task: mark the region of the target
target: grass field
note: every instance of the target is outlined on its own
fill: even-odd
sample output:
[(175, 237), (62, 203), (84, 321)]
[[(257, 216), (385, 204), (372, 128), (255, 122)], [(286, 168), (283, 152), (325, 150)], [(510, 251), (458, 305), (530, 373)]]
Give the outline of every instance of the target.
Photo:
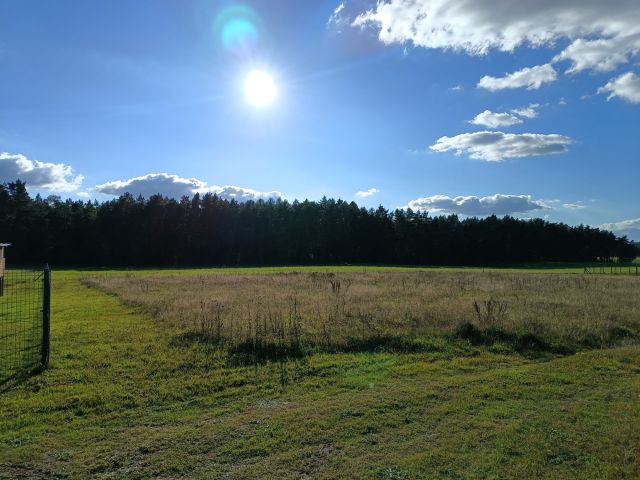
[(640, 335), (640, 318), (637, 313), (637, 298), (640, 291), (638, 279), (620, 275), (550, 275), (503, 272), (392, 271), (348, 272), (335, 273), (313, 272), (288, 272), (266, 275), (201, 273), (197, 275), (90, 276), (82, 280), (88, 285), (116, 295), (126, 304), (141, 307), (169, 331), (175, 331), (175, 342), (196, 340), (220, 347), (232, 363), (284, 359), (318, 353), (354, 352), (387, 350), (401, 353), (437, 350), (455, 343), (460, 338), (533, 355), (548, 353), (572, 353), (585, 348), (599, 348), (634, 342)]
[[(498, 272), (525, 273), (584, 274), (584, 267), (601, 267), (601, 263), (580, 264), (572, 263), (546, 262), (548, 263), (494, 265), (490, 266), (410, 266), (376, 265), (299, 266), (213, 267), (174, 268), (170, 267), (152, 270), (133, 268), (83, 269), (78, 271), (93, 273), (99, 272), (103, 275), (114, 275), (118, 276), (126, 274), (147, 276), (151, 274), (156, 276), (176, 274), (185, 275), (196, 275), (204, 273), (229, 274), (233, 275), (244, 274), (273, 274), (293, 272), (306, 273), (355, 273), (378, 272)], [(640, 256), (631, 263), (623, 265), (631, 266), (640, 265)]]
[[(208, 271), (54, 272), (51, 369), (0, 393), (0, 478), (377, 478), (381, 479), (482, 478), (636, 478), (640, 477), (640, 348), (638, 341), (640, 278), (630, 277), (519, 274), (501, 269), (503, 273), (405, 270), (353, 267), (304, 269), (304, 274), (281, 274), (282, 269)], [(239, 304), (255, 302), (261, 294), (261, 320), (271, 304), (272, 316), (287, 319), (291, 310), (289, 282), (302, 283), (294, 293), (303, 353), (287, 361), (230, 362), (237, 346), (257, 331), (223, 330), (234, 319), (242, 324)], [(323, 329), (314, 319), (327, 319), (332, 305), (341, 296), (346, 310), (383, 326), (354, 329), (348, 323), (322, 347)], [(226, 308), (220, 338), (215, 323), (201, 322), (204, 297)], [(394, 334), (405, 341), (346, 348), (349, 337), (380, 338)], [(486, 302), (490, 298), (507, 305), (505, 313), (486, 320)], [(518, 340), (531, 334), (544, 343), (518, 349)], [(342, 283), (337, 296), (330, 285), (329, 271)], [(364, 298), (376, 300), (365, 309)]]

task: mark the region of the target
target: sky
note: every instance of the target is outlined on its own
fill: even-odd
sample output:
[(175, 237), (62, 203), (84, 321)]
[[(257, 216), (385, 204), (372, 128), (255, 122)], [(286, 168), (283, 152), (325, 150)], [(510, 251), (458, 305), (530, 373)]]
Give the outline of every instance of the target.
[(175, 197), (208, 191), (239, 200), (272, 198), (317, 200), (324, 196), (352, 200), (365, 207), (405, 208), (465, 216), (505, 215), (603, 227), (640, 241), (640, 3), (636, 0), (322, 0), (207, 1), (203, 0), (6, 0), (0, 3), (0, 182), (26, 180), (30, 193), (86, 200), (108, 200), (127, 191), (148, 196), (157, 193)]

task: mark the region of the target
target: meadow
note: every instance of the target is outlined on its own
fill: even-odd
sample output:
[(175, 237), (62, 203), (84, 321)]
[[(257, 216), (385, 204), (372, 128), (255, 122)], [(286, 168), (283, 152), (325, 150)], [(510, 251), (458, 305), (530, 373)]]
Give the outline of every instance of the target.
[(201, 341), (220, 348), (232, 363), (283, 360), (318, 353), (373, 351), (409, 352), (433, 350), (460, 339), (535, 355), (547, 353), (572, 353), (585, 348), (600, 348), (635, 342), (640, 336), (640, 318), (637, 307), (640, 282), (635, 277), (593, 275), (553, 275), (495, 272), (393, 272), (374, 271), (370, 272), (293, 272), (268, 275), (201, 274), (187, 277), (183, 275), (146, 276), (98, 276), (83, 278), (84, 283), (115, 295), (128, 305), (141, 307), (170, 331), (176, 332), (176, 341)]
[(0, 392), (0, 478), (326, 478), (430, 479), (435, 478), (639, 478), (640, 466), (640, 311), (637, 307), (640, 279), (634, 276), (539, 273), (555, 269), (503, 270), (392, 269), (323, 267), (318, 268), (134, 271), (54, 271), (51, 368), (27, 379)]

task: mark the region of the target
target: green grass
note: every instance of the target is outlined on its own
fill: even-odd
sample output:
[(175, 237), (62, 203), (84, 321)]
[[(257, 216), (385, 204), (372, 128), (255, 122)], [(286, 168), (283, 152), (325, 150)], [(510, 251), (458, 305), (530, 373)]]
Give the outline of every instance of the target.
[[(585, 263), (547, 262), (546, 263), (514, 264), (483, 266), (443, 266), (433, 265), (429, 266), (349, 265), (325, 266), (321, 265), (313, 266), (264, 266), (242, 267), (206, 267), (178, 268), (168, 267), (159, 269), (137, 268), (106, 268), (102, 269), (90, 268), (77, 270), (69, 269), (64, 270), (69, 273), (80, 271), (113, 275), (121, 275), (125, 273), (136, 275), (153, 275), (192, 274), (196, 275), (209, 272), (213, 272), (221, 274), (268, 274), (292, 272), (308, 273), (312, 272), (327, 273), (394, 272), (437, 271), (452, 272), (523, 272), (534, 273), (583, 274), (585, 266), (601, 266), (601, 263)], [(640, 256), (629, 265), (640, 264)]]
[(396, 479), (521, 478), (596, 479), (640, 477), (640, 347), (628, 346), (534, 360), (498, 348), (442, 341), (434, 351), (417, 354), (366, 353), (313, 355), (303, 361), (250, 367), (226, 368), (205, 344), (173, 345), (171, 334), (138, 308), (123, 306), (116, 297), (82, 285), (79, 278), (88, 272), (54, 272), (51, 368), (0, 394), (0, 478), (197, 478), (364, 478)]

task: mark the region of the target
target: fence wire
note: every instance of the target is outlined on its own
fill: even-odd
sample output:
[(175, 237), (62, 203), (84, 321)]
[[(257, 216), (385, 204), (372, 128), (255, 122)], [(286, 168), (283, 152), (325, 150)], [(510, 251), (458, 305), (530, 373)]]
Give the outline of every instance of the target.
[(4, 272), (3, 285), (0, 286), (0, 383), (3, 383), (15, 376), (33, 369), (41, 365), (43, 360), (43, 322), (44, 280), (45, 272), (40, 271), (16, 270)]
[(584, 266), (584, 274), (606, 274), (631, 275), (640, 276), (640, 265), (603, 265), (601, 266)]

